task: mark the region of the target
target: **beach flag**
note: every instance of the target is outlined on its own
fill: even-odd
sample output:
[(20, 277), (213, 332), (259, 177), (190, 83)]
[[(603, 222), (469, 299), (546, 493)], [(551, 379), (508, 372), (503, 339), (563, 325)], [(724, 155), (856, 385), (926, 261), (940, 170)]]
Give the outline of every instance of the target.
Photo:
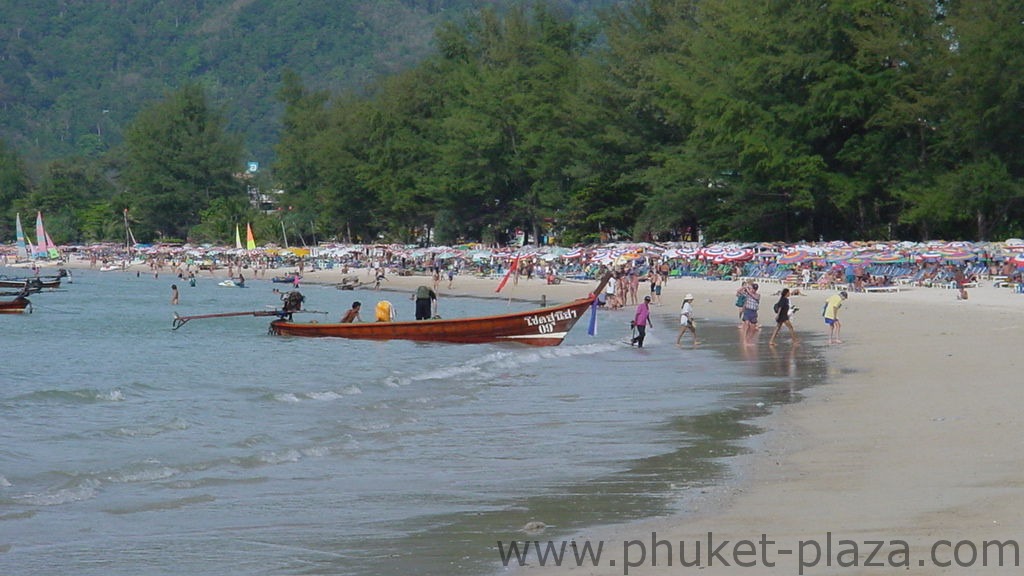
[(251, 226), (251, 224), (247, 223), (247, 229), (246, 250), (254, 250), (256, 247), (254, 236)]
[(591, 304), (591, 313), (588, 325), (588, 329), (587, 331), (588, 335), (593, 336), (597, 336), (597, 319), (598, 301), (596, 297)]
[(505, 275), (500, 282), (495, 291), (496, 293), (501, 291), (507, 283), (510, 277), (514, 272), (517, 273), (518, 269), (519, 257), (518, 255), (513, 257), (508, 270)]
[(236, 249), (241, 249), (242, 247), (239, 227), (236, 223), (235, 244)]

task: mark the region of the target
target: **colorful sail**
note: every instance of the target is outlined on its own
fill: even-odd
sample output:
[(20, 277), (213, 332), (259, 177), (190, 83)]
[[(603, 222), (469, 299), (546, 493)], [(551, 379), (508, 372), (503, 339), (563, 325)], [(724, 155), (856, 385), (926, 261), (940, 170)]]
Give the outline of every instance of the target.
[(251, 224), (247, 223), (247, 229), (246, 250), (254, 250), (256, 247), (254, 236), (251, 226)]
[(240, 230), (238, 224), (236, 224), (235, 237), (235, 245), (236, 249), (242, 249), (242, 245), (240, 235)]
[(49, 258), (54, 259), (60, 259), (60, 254), (55, 244), (50, 236), (48, 232), (45, 235), (47, 243), (47, 254)]
[(27, 244), (20, 218), (20, 213), (16, 215), (16, 256), (17, 260), (24, 261), (29, 259), (29, 248)]
[(48, 254), (48, 247), (46, 239), (46, 235), (42, 219), (41, 212), (37, 212), (36, 229), (36, 244), (32, 256), (38, 258), (46, 257)]

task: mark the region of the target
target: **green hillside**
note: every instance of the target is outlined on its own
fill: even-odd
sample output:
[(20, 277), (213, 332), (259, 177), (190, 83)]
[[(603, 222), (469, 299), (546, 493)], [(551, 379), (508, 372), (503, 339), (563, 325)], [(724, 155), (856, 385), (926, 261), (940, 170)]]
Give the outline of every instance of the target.
[[(360, 89), (375, 79), (413, 66), (433, 51), (433, 33), (440, 22), (459, 19), (484, 6), (506, 7), (512, 0), (345, 0), (335, 1), (211, 0), (85, 1), (25, 2), (2, 0), (0, 8), (0, 137), (32, 164), (69, 155), (96, 156), (122, 141), (124, 128), (142, 108), (188, 82), (199, 82), (228, 118), (228, 130), (243, 133), (248, 155), (267, 164), (279, 129), (280, 104), (275, 98), (284, 68), (296, 71), (308, 86), (336, 93)], [(606, 0), (550, 0), (544, 3), (572, 15), (592, 16), (594, 8), (612, 3)]]

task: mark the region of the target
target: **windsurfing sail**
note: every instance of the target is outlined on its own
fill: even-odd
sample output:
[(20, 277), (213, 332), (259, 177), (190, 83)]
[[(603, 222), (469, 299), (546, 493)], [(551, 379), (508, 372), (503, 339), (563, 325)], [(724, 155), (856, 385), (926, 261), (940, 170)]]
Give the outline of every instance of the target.
[(242, 249), (242, 247), (240, 235), (240, 230), (238, 224), (236, 224), (235, 237), (235, 245), (236, 249)]
[(16, 216), (16, 256), (17, 260), (24, 261), (29, 259), (29, 248), (26, 240), (19, 213)]
[(247, 231), (246, 250), (254, 250), (256, 247), (254, 236), (251, 226), (251, 224), (247, 223)]

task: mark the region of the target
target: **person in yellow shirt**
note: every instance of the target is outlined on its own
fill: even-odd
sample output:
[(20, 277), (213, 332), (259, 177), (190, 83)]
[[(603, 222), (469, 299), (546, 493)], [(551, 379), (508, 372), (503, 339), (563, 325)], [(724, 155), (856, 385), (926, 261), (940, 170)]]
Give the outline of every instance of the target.
[(835, 344), (842, 343), (840, 336), (841, 324), (838, 318), (838, 311), (848, 296), (846, 291), (842, 291), (837, 294), (830, 296), (826, 301), (823, 313), (825, 323), (829, 326), (829, 344)]

